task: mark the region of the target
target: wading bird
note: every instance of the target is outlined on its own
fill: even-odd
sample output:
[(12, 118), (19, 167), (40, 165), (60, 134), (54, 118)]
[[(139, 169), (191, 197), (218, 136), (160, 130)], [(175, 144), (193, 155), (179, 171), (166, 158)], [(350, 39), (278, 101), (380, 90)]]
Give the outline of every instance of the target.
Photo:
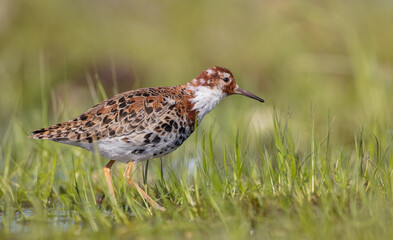
[(156, 209), (165, 210), (146, 193), (131, 179), (130, 174), (133, 163), (152, 159), (169, 154), (180, 146), (192, 133), (197, 123), (201, 122), (205, 115), (211, 111), (224, 97), (239, 94), (264, 102), (264, 100), (241, 88), (237, 85), (231, 72), (227, 69), (220, 67), (213, 67), (204, 71), (197, 77), (186, 84), (170, 87), (145, 88), (133, 90), (116, 95), (98, 104), (74, 119), (45, 128), (36, 130), (28, 137), (38, 139), (46, 139), (61, 143), (68, 144), (84, 148), (92, 152), (97, 151), (104, 157), (110, 160), (104, 168), (105, 177), (111, 194), (116, 202), (111, 176), (111, 168), (116, 161), (128, 163), (124, 176), (129, 184), (137, 189), (146, 200)]

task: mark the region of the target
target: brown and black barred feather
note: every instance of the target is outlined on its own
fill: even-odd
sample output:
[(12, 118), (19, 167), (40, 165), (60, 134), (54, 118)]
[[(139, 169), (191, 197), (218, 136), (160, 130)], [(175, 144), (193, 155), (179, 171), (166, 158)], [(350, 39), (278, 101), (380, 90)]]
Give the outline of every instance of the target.
[[(192, 104), (188, 100), (191, 96), (185, 87), (181, 86), (138, 89), (122, 93), (115, 96), (98, 104), (79, 116), (69, 121), (33, 131), (29, 138), (46, 139), (62, 142), (64, 141), (71, 142), (91, 143), (103, 139), (123, 136), (122, 140), (126, 142), (131, 140), (126, 137), (133, 133), (142, 133), (145, 129), (154, 126), (154, 131), (158, 133), (175, 128), (179, 128), (183, 125), (193, 126), (195, 119), (195, 112), (192, 108)], [(179, 118), (184, 124), (178, 122)]]

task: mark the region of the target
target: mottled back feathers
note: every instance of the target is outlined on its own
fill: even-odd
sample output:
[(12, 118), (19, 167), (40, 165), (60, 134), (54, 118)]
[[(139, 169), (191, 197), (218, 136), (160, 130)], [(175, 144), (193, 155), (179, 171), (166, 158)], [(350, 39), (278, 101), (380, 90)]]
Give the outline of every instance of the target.
[(105, 139), (122, 137), (121, 139), (126, 142), (131, 141), (127, 136), (133, 133), (142, 133), (146, 131), (153, 130), (158, 133), (162, 131), (171, 131), (177, 128), (181, 125), (194, 125), (195, 112), (192, 108), (192, 103), (188, 100), (191, 96), (184, 86), (177, 86), (175, 87), (169, 87), (149, 88), (134, 90), (122, 93), (115, 96), (98, 104), (79, 116), (69, 121), (57, 124), (50, 127), (33, 131), (29, 137), (39, 139), (48, 139), (60, 142), (65, 141), (90, 143)]

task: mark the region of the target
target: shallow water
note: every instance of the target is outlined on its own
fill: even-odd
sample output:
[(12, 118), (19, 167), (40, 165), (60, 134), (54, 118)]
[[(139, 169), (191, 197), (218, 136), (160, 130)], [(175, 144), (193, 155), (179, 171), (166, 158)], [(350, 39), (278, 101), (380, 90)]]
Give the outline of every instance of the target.
[(23, 208), (22, 212), (16, 211), (14, 216), (10, 217), (3, 213), (0, 214), (0, 230), (5, 230), (11, 233), (29, 233), (34, 231), (38, 224), (42, 227), (47, 227), (53, 230), (63, 232), (70, 230), (71, 228), (75, 229), (77, 227), (81, 228), (80, 224), (77, 224), (75, 220), (69, 215), (74, 213), (71, 211), (66, 212), (58, 210), (52, 210), (45, 217), (42, 213), (38, 213), (32, 208)]

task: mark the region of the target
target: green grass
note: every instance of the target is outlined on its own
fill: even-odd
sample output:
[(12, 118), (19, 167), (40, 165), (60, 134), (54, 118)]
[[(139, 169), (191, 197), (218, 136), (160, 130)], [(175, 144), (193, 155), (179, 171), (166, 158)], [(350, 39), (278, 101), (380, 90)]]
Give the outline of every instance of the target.
[[(0, 239), (202, 239), (390, 239), (393, 232), (393, 113), (391, 94), (393, 90), (393, 23), (391, 2), (341, 1), (282, 3), (253, 1), (243, 4), (233, 1), (210, 1), (186, 2), (168, 1), (115, 3), (85, 1), (79, 5), (66, 1), (44, 1), (34, 4), (27, 0), (18, 0), (0, 5)], [(125, 164), (115, 163), (112, 173), (119, 208), (107, 196), (100, 207), (95, 202), (104, 195), (109, 196), (103, 172), (107, 160), (81, 149), (52, 142), (27, 139), (29, 131), (70, 119), (106, 97), (131, 88), (181, 84), (211, 65), (222, 65), (232, 70), (239, 85), (265, 99), (264, 104), (239, 96), (230, 96), (207, 115), (197, 130), (178, 150), (163, 158), (135, 164), (133, 179), (168, 210), (162, 213), (153, 209), (122, 179)]]
[[(100, 208), (95, 202), (103, 193), (108, 194), (102, 170), (106, 160), (82, 150), (45, 141), (25, 141), (26, 134), (17, 120), (13, 121), (2, 142), (1, 207), (1, 237), (37, 238), (68, 237), (74, 234), (84, 238), (130, 237), (143, 238), (223, 238), (241, 239), (246, 237), (291, 238), (386, 238), (392, 234), (392, 184), (393, 152), (390, 146), (393, 140), (386, 135), (376, 136), (363, 129), (357, 131), (350, 147), (330, 142), (331, 122), (327, 121), (325, 134), (319, 138), (315, 136), (313, 113), (310, 117), (308, 142), (301, 144), (291, 136), (290, 118), (285, 118), (272, 111), (274, 125), (273, 130), (251, 137), (245, 132), (248, 126), (238, 128), (236, 136), (221, 144), (214, 140), (214, 128), (200, 130), (179, 150), (168, 157), (149, 162), (148, 170), (144, 170), (147, 163), (138, 164), (133, 177), (168, 209), (163, 213), (149, 207), (135, 190), (129, 188), (121, 176), (125, 166), (119, 163), (114, 169), (114, 184), (120, 207), (116, 207), (107, 197)], [(25, 149), (21, 150), (15, 147), (25, 144)], [(147, 178), (142, 175), (148, 172)]]

